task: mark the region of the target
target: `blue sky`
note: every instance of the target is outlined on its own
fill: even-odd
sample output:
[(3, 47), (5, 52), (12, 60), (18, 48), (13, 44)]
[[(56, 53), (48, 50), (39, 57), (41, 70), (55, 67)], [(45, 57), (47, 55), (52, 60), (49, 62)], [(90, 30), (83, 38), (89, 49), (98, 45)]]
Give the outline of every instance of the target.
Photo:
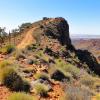
[(24, 22), (32, 22), (36, 21), (40, 19), (42, 19), (42, 17), (64, 17), (68, 22), (70, 26), (70, 33), (73, 34), (88, 34), (93, 35), (97, 34), (100, 35), (100, 0), (0, 0), (0, 26), (4, 26), (8, 28), (7, 30), (14, 28), (15, 28), (19, 25)]

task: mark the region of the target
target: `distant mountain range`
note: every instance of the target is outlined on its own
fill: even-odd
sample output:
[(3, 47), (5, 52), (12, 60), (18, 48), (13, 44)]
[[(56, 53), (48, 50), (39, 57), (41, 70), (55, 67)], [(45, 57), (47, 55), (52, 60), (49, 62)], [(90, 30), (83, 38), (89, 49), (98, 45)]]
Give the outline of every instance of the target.
[(72, 40), (73, 38), (76, 39), (96, 39), (96, 38), (100, 39), (100, 35), (93, 35), (81, 34), (73, 34), (75, 35), (71, 35)]

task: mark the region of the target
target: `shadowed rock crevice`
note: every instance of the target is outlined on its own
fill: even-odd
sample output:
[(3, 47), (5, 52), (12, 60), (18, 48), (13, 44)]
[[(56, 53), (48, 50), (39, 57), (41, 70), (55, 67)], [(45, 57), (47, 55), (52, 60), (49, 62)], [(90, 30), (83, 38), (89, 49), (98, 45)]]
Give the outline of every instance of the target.
[(92, 55), (93, 54), (86, 50), (77, 50), (76, 52), (78, 57), (83, 64), (84, 62), (89, 66), (90, 70), (91, 70), (97, 74), (100, 75), (100, 66), (97, 61), (96, 58)]

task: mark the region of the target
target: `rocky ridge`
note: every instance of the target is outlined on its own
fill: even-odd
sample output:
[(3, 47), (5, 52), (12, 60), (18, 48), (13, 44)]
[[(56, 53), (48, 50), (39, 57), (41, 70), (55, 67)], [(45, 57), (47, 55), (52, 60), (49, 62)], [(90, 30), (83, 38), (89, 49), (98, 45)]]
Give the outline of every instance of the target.
[[(11, 89), (7, 91), (12, 91), (11, 88), (14, 91), (26, 91), (30, 93), (30, 95), (35, 96), (40, 100), (58, 100), (62, 99), (63, 100), (67, 100), (67, 97), (69, 94), (70, 100), (72, 96), (75, 89), (75, 95), (79, 97), (83, 100), (84, 100), (84, 94), (87, 99), (87, 100), (94, 95), (99, 92), (100, 81), (98, 77), (94, 77), (93, 75), (100, 75), (100, 67), (94, 56), (89, 52), (86, 50), (78, 50), (72, 45), (69, 32), (69, 27), (68, 23), (65, 19), (61, 17), (55, 18), (48, 18), (44, 17), (43, 20), (38, 21), (34, 23), (30, 26), (24, 29), (22, 33), (21, 34), (21, 39), (18, 40), (15, 47), (16, 48), (10, 46), (7, 50), (7, 47), (2, 49), (6, 52), (4, 53), (1, 49), (0, 60), (0, 65), (1, 67), (6, 65), (9, 70), (9, 65), (11, 69), (12, 68), (16, 69), (16, 71), (11, 74), (7, 76), (6, 84), (1, 84), (0, 86), (4, 85), (8, 88)], [(27, 80), (29, 82), (28, 83), (23, 81), (23, 79)], [(5, 98), (3, 99), (2, 97), (2, 100), (6, 100)], [(70, 89), (73, 90), (71, 93)], [(3, 73), (1, 69), (0, 71), (2, 73)], [(62, 97), (62, 94), (64, 98), (60, 98)], [(92, 92), (95, 91), (96, 93)], [(79, 95), (77, 94), (82, 93)], [(83, 87), (86, 86), (85, 88)], [(0, 93), (2, 92), (1, 90)]]

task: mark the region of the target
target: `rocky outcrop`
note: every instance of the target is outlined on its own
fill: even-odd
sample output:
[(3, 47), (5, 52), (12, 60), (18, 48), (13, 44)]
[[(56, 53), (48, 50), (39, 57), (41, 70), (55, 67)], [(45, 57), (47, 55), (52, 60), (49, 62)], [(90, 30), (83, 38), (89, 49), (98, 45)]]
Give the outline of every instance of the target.
[(64, 18), (56, 18), (54, 19), (48, 19), (48, 23), (45, 24), (45, 33), (47, 36), (51, 36), (51, 37), (59, 40), (62, 45), (70, 45), (71, 43), (71, 41), (69, 35), (69, 26), (67, 22)]
[[(21, 46), (19, 43), (20, 46), (18, 47), (25, 47), (27, 43), (27, 46), (33, 44), (35, 44), (39, 46), (36, 48), (35, 49), (39, 50), (39, 48), (42, 48), (44, 54), (46, 54), (54, 58), (63, 58), (65, 60), (66, 58), (66, 63), (70, 57), (71, 60), (70, 63), (80, 67), (79, 65), (81, 65), (81, 67), (83, 67), (82, 62), (86, 63), (89, 68), (97, 74), (100, 74), (100, 68), (98, 63), (93, 55), (91, 55), (91, 53), (87, 51), (78, 50), (77, 51), (74, 47), (71, 42), (71, 40), (69, 34), (69, 27), (68, 23), (65, 19), (61, 17), (55, 18), (45, 18), (47, 17), (43, 18), (43, 20), (37, 22), (32, 24), (31, 29), (28, 29), (30, 30), (26, 33), (26, 37), (22, 40)], [(81, 64), (78, 64), (80, 63), (74, 60), (78, 57), (79, 61), (80, 59)], [(75, 54), (75, 57), (72, 57), (72, 54)], [(43, 59), (41, 63), (45, 62), (43, 61)]]
[(100, 75), (100, 66), (97, 61), (96, 58), (92, 55), (93, 54), (86, 50), (77, 50), (76, 53), (81, 62), (84, 63), (84, 62), (88, 65), (90, 70), (91, 70), (97, 74)]

